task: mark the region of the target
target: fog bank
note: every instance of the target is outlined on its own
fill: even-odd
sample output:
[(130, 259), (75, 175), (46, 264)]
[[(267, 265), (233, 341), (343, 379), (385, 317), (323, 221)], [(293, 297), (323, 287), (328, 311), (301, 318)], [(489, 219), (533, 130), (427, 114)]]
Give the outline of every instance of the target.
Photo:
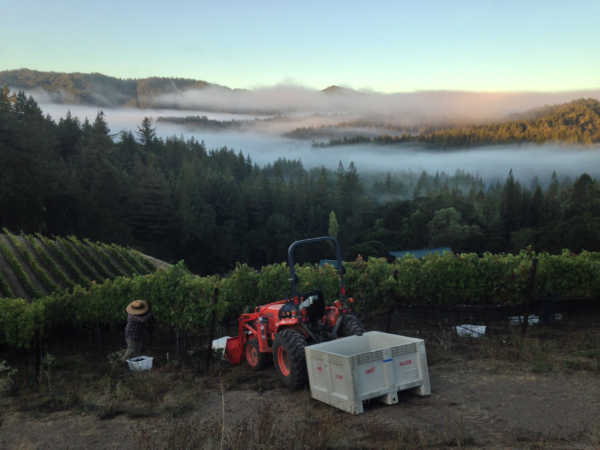
[[(172, 92), (147, 98), (147, 103), (157, 109), (186, 109), (186, 116), (196, 111), (211, 111), (226, 113), (259, 115), (272, 114), (315, 114), (337, 117), (338, 121), (352, 119), (383, 120), (402, 126), (413, 126), (425, 123), (430, 124), (497, 120), (545, 106), (563, 103), (580, 98), (592, 98), (600, 100), (600, 89), (552, 92), (504, 92), (436, 91), (420, 91), (386, 94), (373, 91), (356, 90), (335, 86), (322, 91), (298, 85), (281, 84), (249, 90), (231, 89), (213, 85), (199, 89), (180, 90), (173, 88)], [(37, 88), (28, 92), (40, 103), (69, 103), (68, 93), (46, 91)], [(117, 104), (111, 92), (98, 92), (92, 89), (89, 96), (103, 104)], [(148, 109), (149, 114), (154, 110)]]
[[(229, 148), (250, 156), (255, 163), (262, 165), (271, 163), (280, 158), (300, 160), (306, 168), (325, 166), (330, 169), (336, 169), (340, 161), (346, 166), (353, 161), (360, 172), (374, 172), (419, 171), (455, 173), (458, 169), (490, 179), (506, 177), (510, 168), (518, 179), (526, 183), (535, 176), (543, 180), (548, 179), (554, 170), (561, 176), (577, 177), (584, 172), (600, 178), (600, 147), (582, 147), (553, 144), (503, 145), (477, 147), (466, 149), (445, 150), (429, 148), (416, 144), (405, 144), (393, 146), (370, 144), (313, 148), (309, 141), (297, 140), (255, 131), (239, 132), (194, 131), (171, 123), (155, 123), (157, 135), (164, 138), (176, 136), (204, 141), (208, 149)], [(145, 116), (188, 116), (190, 111), (166, 110), (113, 109), (104, 108), (105, 118), (112, 133), (123, 131), (135, 131)], [(73, 116), (93, 121), (100, 109), (81, 106), (42, 104), (41, 109), (57, 120), (70, 110)], [(255, 117), (251, 115), (213, 113), (197, 111), (197, 113), (216, 120), (249, 120)]]
[(161, 96), (156, 99), (155, 104), (163, 106), (224, 111), (276, 113), (307, 112), (327, 114), (357, 115), (376, 119), (383, 118), (405, 125), (413, 125), (425, 122), (481, 121), (501, 118), (513, 114), (517, 114), (547, 105), (562, 103), (584, 97), (600, 99), (600, 90), (590, 90), (555, 92), (474, 92), (452, 91), (421, 91), (391, 94), (386, 94), (370, 91), (359, 91), (337, 87), (325, 92), (294, 85), (279, 85), (252, 90), (226, 90), (214, 87), (180, 92)]

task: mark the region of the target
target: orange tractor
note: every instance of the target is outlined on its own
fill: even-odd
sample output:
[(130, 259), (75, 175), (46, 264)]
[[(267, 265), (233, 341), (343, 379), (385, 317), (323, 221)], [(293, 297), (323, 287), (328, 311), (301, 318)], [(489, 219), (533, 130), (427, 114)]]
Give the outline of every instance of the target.
[[(289, 298), (256, 307), (254, 312), (241, 315), (238, 320), (238, 336), (230, 338), (226, 342), (225, 357), (233, 364), (240, 364), (243, 357), (250, 367), (257, 370), (264, 368), (272, 360), (281, 380), (289, 389), (299, 389), (307, 384), (307, 372), (304, 349), (307, 345), (356, 334), (361, 335), (364, 330), (362, 324), (354, 314), (352, 306), (354, 299), (346, 296), (343, 279), (344, 269), (342, 265), (340, 245), (334, 237), (326, 236), (294, 241), (288, 248), (288, 263), (291, 275), (291, 294)], [(294, 267), (294, 249), (299, 245), (330, 241), (335, 244), (340, 290), (340, 298), (334, 301), (332, 305), (326, 307), (322, 292), (315, 290), (299, 295), (297, 291), (297, 278)]]

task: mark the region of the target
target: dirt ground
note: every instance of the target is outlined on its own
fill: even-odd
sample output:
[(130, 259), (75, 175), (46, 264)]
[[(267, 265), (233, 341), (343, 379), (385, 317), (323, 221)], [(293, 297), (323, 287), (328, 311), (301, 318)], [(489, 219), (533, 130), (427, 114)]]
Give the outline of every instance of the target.
[(445, 332), (432, 332), (425, 336), (429, 354), (432, 395), (424, 398), (403, 391), (398, 404), (387, 406), (375, 400), (366, 404), (364, 415), (353, 416), (311, 399), (309, 390), (290, 392), (282, 388), (272, 367), (256, 373), (243, 365), (232, 367), (224, 363), (212, 368), (210, 374), (200, 374), (195, 369), (156, 357), (156, 366), (151, 372), (133, 373), (104, 361), (88, 365), (89, 355), (73, 354), (57, 355), (55, 364), (45, 370), (39, 388), (24, 387), (0, 399), (0, 447), (12, 449), (65, 448), (132, 448), (447, 448), (600, 448), (600, 327), (589, 323), (584, 330), (575, 326), (539, 327), (524, 338), (514, 331), (506, 331), (481, 339), (462, 339)]

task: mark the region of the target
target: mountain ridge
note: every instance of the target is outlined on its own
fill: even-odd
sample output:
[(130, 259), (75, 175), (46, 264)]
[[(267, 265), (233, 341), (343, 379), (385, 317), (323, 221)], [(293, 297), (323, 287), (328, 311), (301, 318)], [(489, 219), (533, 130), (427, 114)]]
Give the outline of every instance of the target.
[(23, 68), (0, 71), (0, 88), (7, 87), (15, 91), (23, 90), (33, 95), (39, 103), (50, 103), (84, 105), (105, 108), (111, 107), (148, 108), (160, 108), (253, 114), (274, 114), (292, 112), (326, 112), (330, 113), (351, 112), (363, 116), (377, 116), (404, 117), (415, 123), (415, 118), (421, 118), (421, 122), (475, 121), (496, 120), (507, 115), (516, 118), (534, 108), (542, 108), (546, 105), (563, 103), (580, 98), (594, 98), (600, 100), (600, 89), (554, 92), (511, 92), (434, 90), (388, 93), (358, 90), (335, 83), (321, 90), (295, 85), (279, 85), (250, 89), (238, 89), (202, 80), (173, 77), (119, 78), (95, 72), (89, 73), (75, 72), (71, 73), (42, 71)]
[(150, 77), (135, 79), (113, 77), (96, 72), (89, 73), (75, 72), (71, 73), (43, 71), (22, 68), (20, 69), (0, 71), (0, 86), (6, 85), (13, 89), (31, 91), (42, 89), (49, 100), (55, 103), (82, 104), (106, 107), (118, 107), (122, 106), (144, 108), (157, 107), (156, 100), (159, 96), (167, 94), (180, 93), (186, 90), (199, 89), (210, 87), (227, 91), (232, 91), (227, 87), (201, 80), (173, 77)]

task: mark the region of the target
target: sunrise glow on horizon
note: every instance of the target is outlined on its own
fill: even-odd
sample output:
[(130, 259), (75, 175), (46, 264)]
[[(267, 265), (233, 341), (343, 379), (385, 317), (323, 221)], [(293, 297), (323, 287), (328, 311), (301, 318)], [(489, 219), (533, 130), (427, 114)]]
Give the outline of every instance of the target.
[(404, 92), (418, 90), (516, 91), (546, 91), (592, 89), (599, 88), (600, 61), (596, 56), (600, 40), (597, 20), (600, 15), (600, 1), (559, 2), (473, 1), (452, 2), (435, 1), (420, 5), (402, 2), (305, 2), (295, 5), (235, 1), (223, 3), (184, 2), (171, 6), (158, 1), (104, 2), (100, 3), (24, 1), (3, 9), (4, 18), (0, 33), (0, 70), (23, 68), (61, 72), (97, 72), (121, 78), (140, 78), (154, 76), (194, 78), (238, 88), (251, 88), (282, 83), (293, 83), (319, 89), (335, 84), (384, 92)]

